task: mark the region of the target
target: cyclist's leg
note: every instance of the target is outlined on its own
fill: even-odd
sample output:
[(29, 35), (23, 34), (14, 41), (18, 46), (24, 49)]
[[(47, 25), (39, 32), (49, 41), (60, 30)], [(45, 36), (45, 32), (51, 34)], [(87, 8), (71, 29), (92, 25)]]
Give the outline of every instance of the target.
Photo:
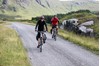
[(55, 25), (52, 25), (52, 33), (55, 27)]
[(54, 31), (55, 25), (52, 25), (52, 39), (54, 36)]
[(53, 26), (52, 24), (52, 27), (50, 31), (51, 35), (52, 34)]
[(58, 35), (58, 25), (56, 25), (56, 31)]
[(39, 48), (40, 44), (40, 34), (39, 31), (37, 37), (38, 35), (38, 44), (37, 48)]
[(53, 29), (56, 29), (57, 32), (56, 24), (55, 26), (54, 24)]

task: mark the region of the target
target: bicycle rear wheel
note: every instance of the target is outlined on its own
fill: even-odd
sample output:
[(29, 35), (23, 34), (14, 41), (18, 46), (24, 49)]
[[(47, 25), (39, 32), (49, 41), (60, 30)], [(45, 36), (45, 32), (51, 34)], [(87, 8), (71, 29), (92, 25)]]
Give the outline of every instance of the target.
[(40, 47), (40, 52), (42, 52), (42, 44)]

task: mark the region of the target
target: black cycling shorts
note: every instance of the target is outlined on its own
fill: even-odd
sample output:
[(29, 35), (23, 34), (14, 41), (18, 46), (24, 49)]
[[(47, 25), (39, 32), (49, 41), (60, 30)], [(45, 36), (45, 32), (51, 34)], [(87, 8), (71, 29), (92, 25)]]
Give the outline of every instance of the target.
[(57, 25), (52, 25), (52, 29), (57, 27)]
[(36, 38), (37, 41), (39, 37), (40, 39), (40, 32), (38, 32)]

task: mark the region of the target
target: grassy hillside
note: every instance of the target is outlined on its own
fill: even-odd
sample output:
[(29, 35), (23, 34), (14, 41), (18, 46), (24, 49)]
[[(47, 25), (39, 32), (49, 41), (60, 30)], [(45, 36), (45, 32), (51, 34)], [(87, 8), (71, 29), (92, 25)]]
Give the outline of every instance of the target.
[[(94, 11), (98, 11), (99, 7), (99, 3), (94, 1), (89, 1), (91, 0), (87, 1), (89, 0), (85, 1), (81, 2), (83, 1), (75, 1), (69, 2), (71, 1), (67, 2), (61, 2), (58, 0), (22, 0), (24, 1), (18, 0), (7, 0), (7, 3), (6, 4), (2, 4), (3, 0), (0, 0), (0, 14), (2, 14), (10, 16), (20, 16), (24, 19), (31, 19), (31, 17), (34, 17), (44, 15), (52, 15), (60, 13), (64, 13), (64, 14), (69, 12), (72, 11), (76, 11), (82, 9), (88, 9)], [(4, 7), (6, 8), (3, 8)]]

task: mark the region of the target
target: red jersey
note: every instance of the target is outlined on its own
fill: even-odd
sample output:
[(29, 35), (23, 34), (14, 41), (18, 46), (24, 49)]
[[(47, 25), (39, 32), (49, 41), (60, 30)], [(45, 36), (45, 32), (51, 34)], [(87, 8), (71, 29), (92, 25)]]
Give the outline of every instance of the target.
[(58, 23), (59, 19), (56, 17), (55, 17), (51, 19), (52, 25), (58, 25)]

